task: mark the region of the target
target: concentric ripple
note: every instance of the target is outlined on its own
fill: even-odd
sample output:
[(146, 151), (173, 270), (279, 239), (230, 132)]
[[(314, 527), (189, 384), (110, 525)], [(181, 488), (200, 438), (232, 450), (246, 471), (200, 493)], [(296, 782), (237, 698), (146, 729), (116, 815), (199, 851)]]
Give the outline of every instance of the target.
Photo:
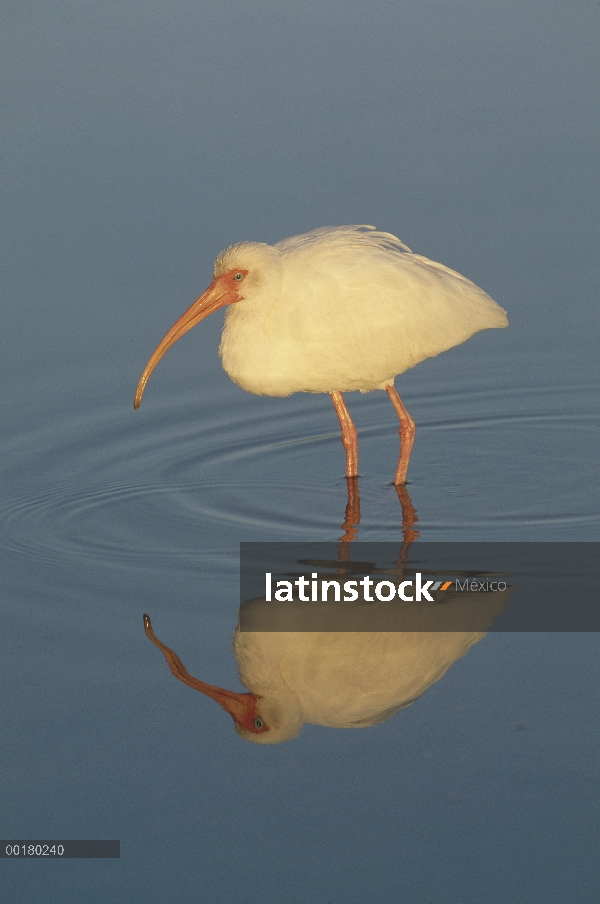
[[(343, 455), (334, 414), (326, 398), (256, 399), (237, 396), (217, 409), (207, 401), (202, 408), (181, 397), (141, 418), (122, 406), (63, 419), (4, 443), (3, 485), (7, 491), (0, 513), (3, 549), (10, 554), (45, 562), (75, 561), (123, 567), (139, 564), (200, 563), (219, 554), (225, 540), (231, 545), (243, 540), (335, 539), (340, 535), (346, 504)], [(574, 539), (599, 527), (598, 507), (591, 501), (587, 477), (597, 477), (593, 448), (598, 434), (598, 418), (585, 412), (587, 386), (548, 393), (548, 389), (521, 390), (516, 402), (511, 390), (413, 395), (411, 407), (419, 428), (408, 488), (418, 512), (421, 537), (435, 539)], [(361, 539), (388, 539), (400, 536), (401, 514), (396, 493), (390, 483), (397, 452), (397, 427), (383, 393), (348, 399), (361, 436)]]

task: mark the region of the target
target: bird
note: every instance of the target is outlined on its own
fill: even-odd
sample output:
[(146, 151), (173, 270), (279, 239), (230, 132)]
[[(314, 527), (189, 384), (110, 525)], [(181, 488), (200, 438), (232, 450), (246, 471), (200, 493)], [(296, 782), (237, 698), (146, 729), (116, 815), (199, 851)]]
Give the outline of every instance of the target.
[[(512, 588), (503, 591), (486, 595), (483, 601), (464, 591), (454, 593), (452, 602), (419, 609), (420, 604), (410, 607), (409, 622), (422, 630), (389, 630), (390, 626), (406, 625), (396, 603), (354, 604), (337, 613), (332, 603), (312, 625), (332, 617), (355, 630), (255, 630), (253, 626), (281, 623), (281, 604), (268, 604), (264, 598), (246, 601), (245, 623), (252, 628), (244, 631), (238, 622), (232, 641), (240, 678), (247, 692), (234, 692), (199, 680), (189, 673), (177, 655), (156, 637), (149, 615), (143, 614), (146, 635), (161, 650), (174, 677), (217, 702), (233, 718), (235, 730), (245, 740), (260, 744), (278, 744), (296, 737), (305, 723), (337, 728), (364, 728), (382, 723), (415, 701), (476, 643), (485, 637), (485, 631), (505, 606)], [(285, 603), (284, 623), (301, 625), (314, 616), (306, 612), (306, 603)]]
[(471, 281), (442, 264), (412, 252), (398, 237), (371, 226), (324, 227), (271, 244), (244, 241), (233, 245), (217, 255), (212, 283), (171, 328), (152, 354), (138, 383), (133, 406), (138, 410), (148, 379), (167, 350), (194, 326), (218, 309), (227, 307), (219, 351), (224, 370), (237, 385), (254, 394), (284, 397), (297, 392), (329, 393), (339, 420), (346, 457), (346, 478), (358, 477), (358, 435), (341, 393), (385, 390), (399, 418), (400, 450), (394, 481), (397, 486), (405, 484), (416, 428), (394, 385), (395, 377), (422, 361), (465, 341), (480, 330), (508, 326), (507, 312)]

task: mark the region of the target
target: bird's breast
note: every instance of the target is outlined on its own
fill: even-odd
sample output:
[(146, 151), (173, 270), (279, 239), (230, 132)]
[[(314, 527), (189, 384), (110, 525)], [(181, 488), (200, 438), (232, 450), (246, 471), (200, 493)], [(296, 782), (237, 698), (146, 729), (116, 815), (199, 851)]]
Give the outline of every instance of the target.
[(265, 314), (242, 310), (242, 304), (232, 307), (224, 328), (220, 348), (223, 367), (232, 380), (247, 391), (261, 395), (286, 396), (296, 392), (369, 391), (383, 387), (392, 381), (395, 374), (413, 365), (408, 352), (399, 363), (398, 349), (390, 334), (395, 317), (385, 319), (381, 310), (375, 315), (356, 302), (349, 290), (333, 306), (324, 295), (316, 299), (308, 296), (302, 305), (281, 305)]

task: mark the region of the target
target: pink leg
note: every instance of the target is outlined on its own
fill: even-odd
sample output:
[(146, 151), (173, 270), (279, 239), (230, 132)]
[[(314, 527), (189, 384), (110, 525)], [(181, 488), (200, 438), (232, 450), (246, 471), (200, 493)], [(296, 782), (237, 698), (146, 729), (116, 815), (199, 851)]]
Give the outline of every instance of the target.
[(396, 411), (400, 422), (399, 435), (400, 435), (401, 447), (397, 469), (394, 481), (394, 485), (401, 485), (406, 483), (406, 478), (411, 452), (414, 442), (416, 428), (415, 424), (402, 402), (394, 386), (392, 385), (385, 389)]
[(406, 485), (395, 484), (395, 488), (401, 505), (402, 513), (402, 523), (404, 542), (403, 546), (408, 546), (419, 538), (420, 532), (415, 526), (419, 519), (416, 510), (413, 505), (408, 492)]
[(360, 501), (358, 479), (357, 477), (349, 477), (347, 481), (348, 498), (345, 513), (345, 519), (342, 527), (345, 531), (344, 535), (340, 539), (340, 545), (338, 549), (338, 556), (341, 561), (348, 561), (349, 557), (348, 548), (347, 544), (351, 543), (358, 536), (360, 519)]
[(339, 391), (331, 391), (331, 395), (333, 402), (342, 430), (342, 442), (346, 451), (346, 478), (358, 477), (358, 450), (357, 431), (350, 416), (341, 394)]

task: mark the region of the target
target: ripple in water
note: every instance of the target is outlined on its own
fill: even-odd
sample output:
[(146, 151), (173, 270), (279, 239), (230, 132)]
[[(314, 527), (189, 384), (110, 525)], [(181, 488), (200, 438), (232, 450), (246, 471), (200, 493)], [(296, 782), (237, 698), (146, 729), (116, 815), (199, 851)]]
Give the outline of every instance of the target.
[[(219, 408), (179, 398), (141, 418), (123, 406), (56, 422), (3, 444), (3, 483), (10, 493), (0, 509), (4, 551), (45, 562), (83, 561), (107, 565), (203, 563), (226, 545), (242, 540), (330, 540), (339, 537), (348, 492), (343, 477), (344, 458), (332, 408), (323, 397), (297, 396), (285, 400), (253, 399), (250, 406), (239, 398)], [(419, 427), (408, 488), (418, 512), (421, 539), (587, 539), (600, 522), (597, 506), (591, 501), (585, 468), (594, 476), (593, 442), (598, 432), (598, 418), (577, 410), (572, 403), (591, 390), (582, 386), (549, 394), (547, 389), (520, 390), (517, 411), (512, 390), (413, 396), (410, 406)], [(393, 539), (400, 536), (401, 513), (391, 480), (397, 452), (397, 427), (383, 394), (349, 399), (360, 433), (362, 518), (359, 539)], [(551, 399), (556, 411), (541, 410)], [(461, 438), (449, 438), (450, 431), (461, 431)]]

